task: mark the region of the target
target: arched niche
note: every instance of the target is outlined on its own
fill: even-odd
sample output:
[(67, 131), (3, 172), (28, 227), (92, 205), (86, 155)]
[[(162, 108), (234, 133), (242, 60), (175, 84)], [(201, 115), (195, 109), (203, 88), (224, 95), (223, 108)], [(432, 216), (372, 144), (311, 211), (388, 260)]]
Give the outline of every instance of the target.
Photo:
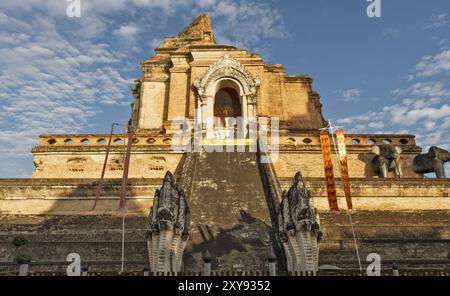
[(225, 55), (215, 63), (198, 79), (193, 83), (197, 90), (197, 102), (200, 110), (197, 113), (196, 122), (201, 124), (203, 129), (214, 127), (214, 108), (216, 95), (223, 90), (229, 88), (239, 95), (239, 102), (241, 106), (240, 114), (243, 118), (244, 126), (246, 126), (248, 121), (256, 118), (256, 103), (257, 91), (260, 84), (259, 78), (254, 76), (240, 63), (229, 55)]
[(230, 78), (223, 78), (216, 81), (212, 86), (214, 89), (214, 95), (212, 107), (212, 113), (214, 118), (213, 123), (214, 127), (216, 126), (231, 127), (234, 121), (230, 121), (230, 118), (243, 118), (245, 110), (244, 105), (244, 100), (242, 95), (243, 89), (241, 85), (236, 81)]
[(214, 117), (222, 120), (222, 123), (225, 123), (224, 119), (228, 117), (234, 117), (232, 118), (242, 117), (242, 106), (239, 94), (233, 88), (225, 87), (217, 91), (214, 100), (214, 106), (213, 111)]

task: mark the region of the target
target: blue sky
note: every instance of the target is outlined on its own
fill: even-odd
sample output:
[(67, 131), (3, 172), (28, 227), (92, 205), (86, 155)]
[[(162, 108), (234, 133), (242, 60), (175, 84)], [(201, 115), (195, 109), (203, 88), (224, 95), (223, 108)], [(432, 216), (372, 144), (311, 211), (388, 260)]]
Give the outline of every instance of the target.
[(220, 43), (238, 46), (261, 54), (267, 63), (282, 63), (290, 74), (309, 74), (314, 78), (314, 89), (321, 94), (325, 117), (346, 128), (346, 132), (363, 133), (416, 133), (418, 144), (426, 148), (433, 144), (450, 149), (450, 0), (382, 0), (382, 18), (369, 18), (366, 13), (367, 2), (363, 0), (266, 0), (81, 0), (82, 12), (81, 18), (68, 18), (66, 14), (67, 0), (1, 0), (0, 5), (0, 141), (0, 178), (29, 177), (33, 170), (31, 148), (37, 144), (38, 135), (48, 133), (106, 133), (112, 121), (126, 122), (129, 116), (131, 96), (129, 90), (131, 81), (140, 76), (139, 64), (153, 54), (153, 49), (160, 44), (163, 37), (175, 35), (197, 15), (206, 12), (211, 14), (216, 37)]

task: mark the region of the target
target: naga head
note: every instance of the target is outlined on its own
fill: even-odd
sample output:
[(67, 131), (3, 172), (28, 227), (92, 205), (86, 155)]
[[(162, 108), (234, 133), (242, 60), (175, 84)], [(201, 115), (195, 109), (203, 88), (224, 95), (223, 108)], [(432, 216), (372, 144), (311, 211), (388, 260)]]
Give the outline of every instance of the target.
[(279, 235), (282, 242), (288, 242), (288, 235), (286, 231), (284, 230), (283, 230), (279, 232)]
[(295, 174), (294, 179), (293, 186), (297, 187), (299, 183), (300, 184), (302, 185), (301, 188), (302, 186), (303, 188), (302, 180), (302, 176), (300, 171), (299, 171)]
[(157, 221), (159, 222), (160, 228), (164, 228), (169, 227), (171, 226), (174, 220), (173, 214), (171, 210), (165, 207), (161, 207), (163, 208), (159, 208), (157, 212)]
[(174, 184), (174, 178), (173, 174), (169, 171), (167, 171), (164, 178), (164, 182), (162, 183), (166, 184), (167, 183), (173, 186)]

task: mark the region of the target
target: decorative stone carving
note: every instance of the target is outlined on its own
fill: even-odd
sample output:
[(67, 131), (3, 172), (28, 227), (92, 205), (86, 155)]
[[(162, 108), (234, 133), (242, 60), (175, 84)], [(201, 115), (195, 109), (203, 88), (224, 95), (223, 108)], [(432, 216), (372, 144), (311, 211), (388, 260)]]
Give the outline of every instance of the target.
[(450, 152), (446, 150), (439, 148), (435, 146), (431, 146), (427, 154), (421, 154), (415, 157), (413, 161), (413, 168), (414, 172), (421, 174), (430, 173), (434, 172), (437, 178), (446, 178), (445, 174), (444, 163), (450, 162)]
[(113, 157), (108, 161), (109, 163), (109, 167), (110, 171), (123, 171), (124, 167), (123, 168), (124, 162), (124, 158), (122, 157)]
[(131, 117), (128, 124), (128, 127), (136, 126), (139, 114), (139, 110), (141, 95), (141, 89), (142, 85), (141, 81), (137, 80), (136, 80), (134, 84), (131, 88), (131, 92), (134, 99), (131, 105)]
[(252, 95), (249, 95), (248, 99), (248, 103), (251, 104), (256, 104), (256, 95), (250, 94)]
[(305, 187), (302, 178), (301, 173), (297, 172), (294, 178), (293, 184), (287, 193), (284, 191), (282, 195), (282, 199), (278, 215), (278, 219), (279, 235), (286, 255), (288, 272), (318, 272), (319, 242), (322, 236), (317, 212), (311, 205), (310, 199), (310, 194)]
[(166, 165), (166, 159), (163, 157), (151, 157), (149, 163), (149, 170), (154, 171), (163, 171)]
[(197, 98), (201, 105), (202, 106), (206, 105), (208, 101), (208, 97), (204, 95), (197, 95)]
[(182, 260), (183, 254), (189, 235), (189, 209), (186, 200), (184, 191), (175, 182), (173, 175), (168, 171), (164, 178), (163, 184), (160, 190), (156, 190), (154, 197), (153, 205), (150, 211), (148, 219), (148, 238), (147, 242), (149, 254), (150, 268), (152, 272), (180, 272), (182, 267)]
[(394, 171), (396, 178), (401, 178), (403, 175), (402, 169), (400, 163), (400, 157), (402, 150), (401, 148), (390, 144), (384, 144), (379, 146), (373, 146), (372, 151), (378, 155), (374, 157), (372, 161), (372, 166), (375, 172), (380, 174), (382, 178), (388, 178), (388, 171)]
[(216, 81), (218, 79), (224, 77), (231, 77), (236, 79), (241, 82), (244, 89), (244, 94), (249, 96), (249, 101), (256, 103), (256, 98), (257, 90), (261, 83), (259, 78), (254, 76), (238, 61), (227, 54), (221, 58), (215, 63), (209, 67), (208, 71), (205, 73), (198, 79), (194, 83), (194, 85), (197, 89), (200, 101), (201, 101), (209, 84)]
[(43, 171), (43, 160), (39, 158), (35, 158), (35, 160), (33, 162), (35, 169), (35, 171)]
[(83, 172), (85, 167), (86, 167), (87, 162), (87, 158), (79, 157), (75, 157), (67, 160), (67, 162), (68, 170), (72, 172)]
[(131, 88), (132, 95), (135, 100), (139, 100), (141, 95), (141, 83), (138, 79), (133, 86)]

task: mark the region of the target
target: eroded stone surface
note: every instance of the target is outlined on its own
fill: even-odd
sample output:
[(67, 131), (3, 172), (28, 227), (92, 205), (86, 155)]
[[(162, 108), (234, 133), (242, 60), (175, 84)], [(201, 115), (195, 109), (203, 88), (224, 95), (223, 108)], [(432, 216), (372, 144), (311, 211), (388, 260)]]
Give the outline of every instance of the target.
[(261, 180), (256, 162), (256, 153), (235, 153), (203, 153), (199, 155), (197, 167), (193, 181), (193, 188), (189, 201), (191, 212), (191, 238), (186, 250), (185, 265), (186, 269), (198, 271), (202, 268), (202, 254), (207, 251), (211, 253), (213, 260), (212, 265), (215, 270), (266, 270), (268, 255), (268, 248), (274, 240), (274, 233)]

